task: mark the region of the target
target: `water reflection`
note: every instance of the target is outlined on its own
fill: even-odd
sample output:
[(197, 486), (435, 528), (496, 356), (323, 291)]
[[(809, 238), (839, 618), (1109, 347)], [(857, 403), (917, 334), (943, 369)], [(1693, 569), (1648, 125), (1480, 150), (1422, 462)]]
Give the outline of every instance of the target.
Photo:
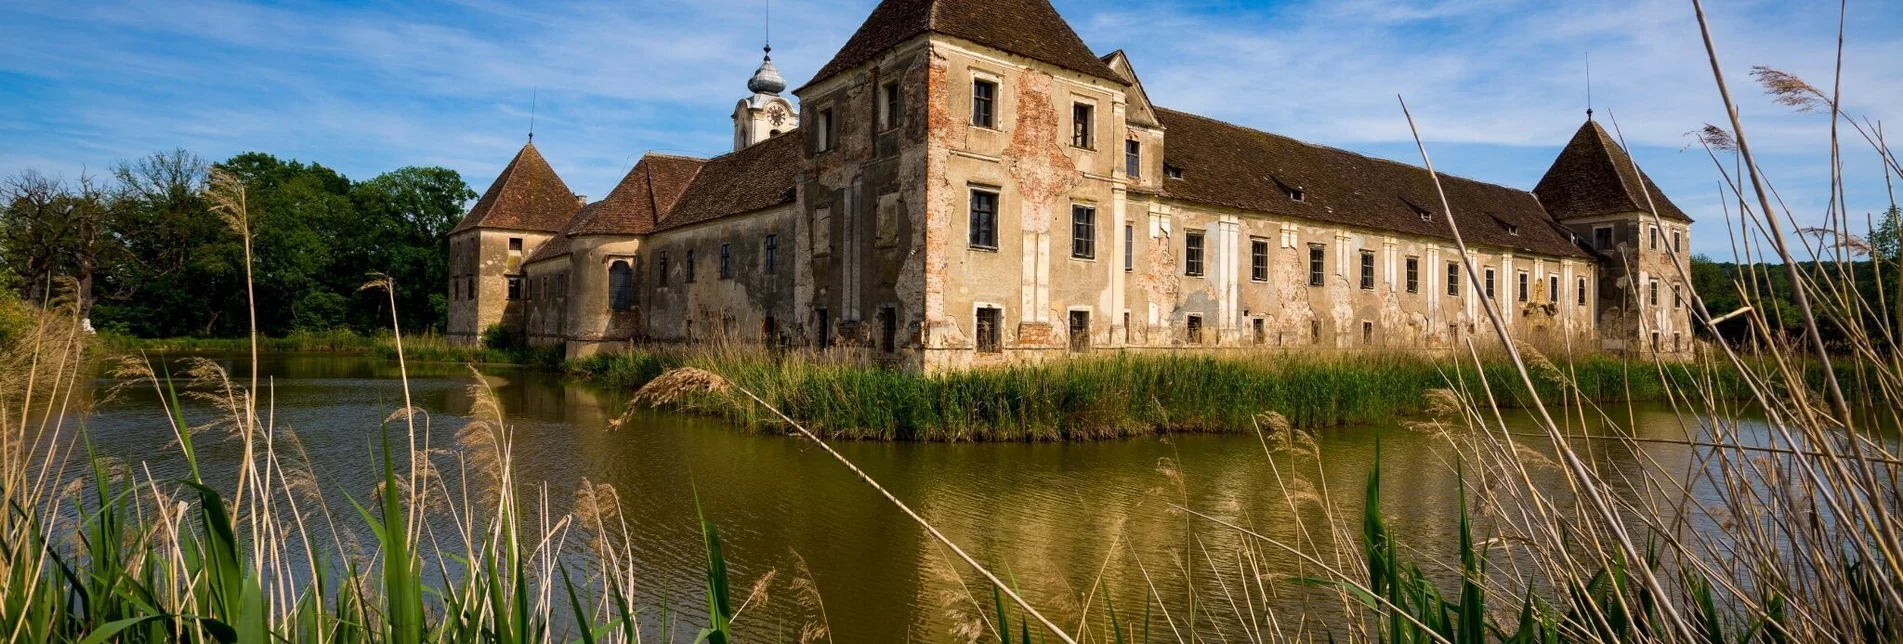
[[(1448, 556), (1456, 531), (1456, 477), (1444, 437), (1395, 425), (1329, 430), (1318, 435), (1319, 463), (1267, 457), (1256, 436), (1184, 436), (1083, 444), (944, 445), (853, 443), (838, 448), (977, 557), (1014, 578), (1033, 601), (1049, 606), (1062, 623), (1077, 623), (1080, 599), (1101, 575), (1104, 590), (1093, 601), (1094, 624), (1106, 593), (1124, 616), (1141, 614), (1150, 584), (1180, 613), (1192, 584), (1205, 606), (1196, 627), (1205, 632), (1229, 619), (1222, 591), (1240, 568), (1237, 536), (1170, 511), (1169, 504), (1183, 504), (1294, 544), (1308, 525), (1310, 537), (1329, 544), (1322, 506), (1285, 490), (1298, 475), (1356, 512), (1378, 438), (1386, 473), (1384, 501), (1404, 542), (1430, 556)], [(663, 597), (691, 623), (698, 622), (702, 556), (694, 496), (723, 531), (736, 592), (769, 569), (792, 575), (796, 553), (804, 557), (825, 600), (836, 642), (950, 641), (962, 589), (955, 578), (929, 573), (945, 555), (925, 534), (823, 454), (790, 437), (749, 435), (713, 421), (637, 411), (619, 430), (608, 425), (627, 410), (622, 397), (535, 372), (489, 370), (489, 384), (516, 432), (517, 480), (544, 483), (554, 509), (566, 512), (582, 480), (615, 485), (623, 499), (649, 604)], [(365, 498), (375, 486), (379, 425), (403, 400), (395, 364), (373, 358), (323, 355), (271, 355), (260, 363), (279, 425), (296, 431), (327, 494)], [(134, 388), (100, 407), (88, 425), (101, 451), (142, 462), (160, 479), (183, 477), (184, 464), (174, 451), (153, 448), (171, 437), (150, 388)], [(449, 445), (474, 408), (469, 371), (450, 365), (411, 365), (410, 389), (435, 445)], [(1680, 446), (1595, 443), (1590, 452), (1592, 466), (1635, 480), (1642, 469), (1682, 473), (1693, 454)], [(1283, 610), (1336, 610), (1281, 579), (1319, 573), (1279, 550), (1263, 549), (1262, 563)], [(765, 609), (751, 609), (741, 628), (760, 638), (797, 630), (797, 599), (781, 585)], [(1664, 409), (1634, 410), (1641, 436), (1678, 439), (1686, 435), (1680, 418)], [(207, 478), (230, 477), (238, 451), (230, 442), (203, 446)], [(234, 376), (248, 373), (243, 356), (215, 356)], [(196, 424), (214, 414), (201, 403), (189, 415)], [(989, 611), (989, 591), (978, 590), (978, 602)]]

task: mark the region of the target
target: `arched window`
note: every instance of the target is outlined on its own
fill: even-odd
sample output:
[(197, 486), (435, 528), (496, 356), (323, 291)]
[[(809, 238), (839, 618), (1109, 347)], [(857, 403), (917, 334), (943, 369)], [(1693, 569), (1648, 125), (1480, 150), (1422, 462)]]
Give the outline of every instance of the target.
[(609, 268), (609, 302), (611, 311), (621, 312), (631, 310), (633, 306), (634, 292), (634, 285), (633, 272), (629, 262), (622, 260), (615, 260)]

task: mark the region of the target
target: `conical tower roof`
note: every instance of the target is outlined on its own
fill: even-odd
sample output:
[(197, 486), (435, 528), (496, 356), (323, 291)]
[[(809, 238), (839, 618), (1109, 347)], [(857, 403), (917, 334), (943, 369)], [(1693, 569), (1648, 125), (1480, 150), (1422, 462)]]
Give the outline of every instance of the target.
[(519, 151), (453, 232), (459, 233), (474, 228), (487, 228), (544, 232), (560, 232), (579, 208), (577, 198), (530, 141)]
[(1120, 84), (1128, 83), (1100, 60), (1047, 0), (883, 0), (834, 58), (814, 75), (813, 81), (826, 79), (862, 63), (921, 34), (936, 33), (965, 40)]
[(1631, 158), (1597, 121), (1588, 120), (1577, 132), (1533, 191), (1549, 214), (1558, 219), (1648, 211), (1646, 196), (1648, 191), (1660, 217), (1690, 222), (1690, 218), (1666, 197), (1644, 173), (1636, 169)]

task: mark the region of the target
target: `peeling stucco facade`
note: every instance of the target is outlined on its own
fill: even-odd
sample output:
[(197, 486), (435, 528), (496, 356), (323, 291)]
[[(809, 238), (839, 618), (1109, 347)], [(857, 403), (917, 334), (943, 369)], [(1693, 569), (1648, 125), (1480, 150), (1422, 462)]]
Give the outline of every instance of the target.
[[(935, 372), (1051, 359), (1078, 353), (1211, 351), (1452, 351), (1469, 340), (1496, 347), (1499, 339), (1482, 308), (1482, 296), (1491, 297), (1515, 340), (1556, 351), (1631, 350), (1681, 355), (1690, 350), (1689, 316), (1673, 294), (1684, 261), (1649, 245), (1648, 226), (1661, 225), (1661, 243), (1688, 243), (1687, 222), (1650, 220), (1640, 211), (1561, 220), (1540, 215), (1540, 233), (1560, 244), (1517, 244), (1519, 229), (1492, 213), (1419, 211), (1423, 222), (1500, 225), (1513, 232), (1460, 247), (1449, 235), (1402, 232), (1350, 211), (1318, 218), (1178, 196), (1182, 170), (1171, 165), (1171, 135), (1122, 52), (1103, 58), (1104, 72), (1092, 74), (934, 30), (892, 44), (797, 90), (797, 108), (757, 76), (735, 117), (737, 148), (797, 136), (798, 172), (788, 174), (788, 202), (675, 224), (661, 211), (651, 230), (566, 236), (564, 251), (526, 264), (507, 251), (509, 238), (520, 237), (525, 258), (552, 235), (480, 230), (452, 239), (452, 279), (478, 282), (473, 298), (451, 299), (451, 337), (473, 337), (489, 324), (514, 325), (535, 345), (563, 345), (576, 357), (646, 343), (742, 342), (850, 353), (912, 371)], [(784, 133), (747, 106), (795, 108)], [(1611, 227), (1617, 248), (1591, 244), (1601, 227)], [(507, 277), (522, 279), (522, 298), (507, 299)], [(1653, 280), (1661, 282), (1658, 306), (1649, 299)], [(1290, 200), (1302, 201), (1303, 188), (1289, 187)]]

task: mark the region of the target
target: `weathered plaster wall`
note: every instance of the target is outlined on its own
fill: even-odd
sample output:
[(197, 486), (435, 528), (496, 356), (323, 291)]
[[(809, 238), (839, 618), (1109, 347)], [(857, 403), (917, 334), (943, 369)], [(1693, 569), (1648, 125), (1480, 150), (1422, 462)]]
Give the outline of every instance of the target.
[[(1682, 222), (1658, 221), (1653, 216), (1636, 212), (1572, 219), (1563, 223), (1581, 239), (1597, 244), (1599, 229), (1610, 229), (1613, 245), (1608, 248), (1596, 248), (1603, 258), (1597, 300), (1599, 326), (1602, 330), (1601, 348), (1612, 351), (1636, 351), (1642, 355), (1651, 355), (1655, 349), (1668, 356), (1690, 353), (1694, 335), (1690, 319), (1690, 290), (1680, 277), (1689, 274), (1689, 227)], [(1658, 301), (1651, 300), (1651, 282), (1658, 282)], [(1675, 232), (1680, 244), (1676, 254), (1670, 250)], [(1658, 229), (1658, 244), (1652, 244), (1652, 229)], [(1674, 286), (1682, 296), (1674, 298)]]
[[(642, 293), (637, 281), (643, 256), (643, 239), (632, 237), (588, 236), (572, 239), (569, 272), (570, 289), (565, 332), (569, 357), (582, 357), (629, 345), (641, 329)], [(637, 277), (631, 310), (615, 311), (611, 308), (610, 269), (617, 262), (626, 262)]]
[[(800, 203), (796, 241), (804, 260), (793, 307), (799, 317), (801, 338), (811, 345), (822, 341), (909, 368), (917, 368), (930, 275), (923, 248), (928, 244), (926, 154), (924, 143), (933, 114), (927, 88), (931, 74), (925, 38), (920, 37), (856, 69), (803, 90), (800, 97), (805, 127), (807, 167), (799, 187)], [(820, 112), (829, 110), (833, 113), (837, 139), (831, 147), (821, 145)], [(900, 111), (882, 119), (887, 90), (896, 84), (900, 94)]]
[[(927, 308), (931, 331), (926, 340), (926, 369), (935, 371), (1061, 353), (1068, 345), (1068, 318), (1071, 310), (1088, 311), (1093, 334), (1108, 335), (1117, 299), (1112, 283), (1120, 278), (1117, 207), (1121, 192), (1124, 89), (1120, 86), (994, 51), (984, 51), (953, 39), (935, 37), (931, 45), (933, 124), (928, 141), (930, 199), (925, 215), (934, 234), (927, 245)], [(971, 245), (970, 199), (972, 189), (995, 191), (999, 196), (996, 248), (982, 248)], [(980, 306), (1003, 310), (1001, 354), (976, 353), (976, 311)], [(1072, 257), (1072, 206), (1095, 207), (1094, 257)], [(995, 127), (972, 125), (973, 82), (983, 79), (998, 84)], [(1092, 143), (1088, 148), (1071, 145), (1073, 105), (1092, 105)]]
[[(768, 320), (783, 333), (793, 314), (794, 274), (798, 260), (785, 241), (794, 227), (795, 208), (789, 205), (764, 211), (733, 216), (650, 235), (641, 243), (639, 267), (636, 273), (640, 326), (635, 337), (656, 342), (699, 342), (726, 341), (756, 343), (767, 339)], [(766, 266), (766, 236), (778, 235), (779, 247), (772, 270)], [(730, 250), (731, 273), (725, 278), (720, 273), (720, 258), (723, 245)], [(688, 254), (693, 253), (693, 279), (689, 279)], [(658, 273), (664, 255), (668, 264), (665, 276)], [(602, 287), (595, 290), (605, 293), (605, 266)]]
[[(452, 237), (452, 279), (462, 279), (462, 286), (450, 285), (448, 336), (452, 344), (477, 345), (483, 331), (493, 324), (517, 325), (522, 323), (522, 305), (508, 298), (508, 277), (521, 271), (521, 262), (552, 236), (548, 233), (489, 229), (464, 231)], [(520, 253), (510, 250), (512, 238), (521, 241)]]

